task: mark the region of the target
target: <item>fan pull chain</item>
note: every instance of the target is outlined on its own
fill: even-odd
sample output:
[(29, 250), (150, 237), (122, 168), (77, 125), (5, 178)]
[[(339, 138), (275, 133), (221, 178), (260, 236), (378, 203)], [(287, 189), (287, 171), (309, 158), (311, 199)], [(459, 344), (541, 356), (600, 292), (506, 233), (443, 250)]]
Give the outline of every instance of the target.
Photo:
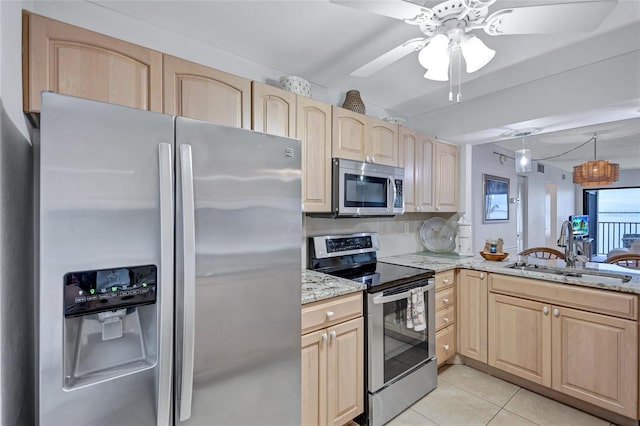
[(457, 103), (461, 102), (461, 59), (462, 61), (461, 54), (461, 49), (458, 49), (458, 84)]
[(449, 64), (449, 68), (448, 73), (450, 86), (449, 95), (449, 101), (452, 102), (453, 100), (453, 87), (452, 76), (453, 78), (452, 71), (452, 64), (450, 60)]

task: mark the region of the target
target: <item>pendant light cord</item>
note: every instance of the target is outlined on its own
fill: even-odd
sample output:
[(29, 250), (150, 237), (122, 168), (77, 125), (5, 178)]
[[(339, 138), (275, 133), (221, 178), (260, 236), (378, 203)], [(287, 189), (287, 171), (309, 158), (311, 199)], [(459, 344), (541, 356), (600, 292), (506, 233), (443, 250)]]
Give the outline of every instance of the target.
[[(557, 158), (563, 156), (579, 149), (583, 147), (592, 141), (594, 141), (594, 157), (595, 155), (595, 146), (597, 139), (597, 135), (595, 132), (593, 136), (585, 142), (576, 147), (569, 150), (556, 155), (551, 156), (537, 159), (532, 159), (532, 161), (543, 161)], [(512, 159), (516, 158), (500, 153), (494, 151), (493, 153), (502, 157)], [(523, 145), (524, 143), (524, 136), (523, 138)], [(524, 150), (524, 144), (523, 147)]]

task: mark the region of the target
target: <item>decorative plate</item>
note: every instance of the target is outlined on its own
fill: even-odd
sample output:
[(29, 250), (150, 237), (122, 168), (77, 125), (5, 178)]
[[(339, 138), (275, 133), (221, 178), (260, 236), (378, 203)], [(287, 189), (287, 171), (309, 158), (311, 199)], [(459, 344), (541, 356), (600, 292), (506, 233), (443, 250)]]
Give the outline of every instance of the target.
[(290, 92), (307, 97), (311, 97), (311, 86), (308, 80), (301, 77), (295, 76), (284, 76), (279, 79), (279, 87)]
[(423, 244), (427, 250), (434, 252), (449, 252), (455, 250), (455, 242), (456, 232), (455, 228), (448, 224), (446, 220), (440, 217), (436, 217), (425, 221), (420, 229), (420, 236)]

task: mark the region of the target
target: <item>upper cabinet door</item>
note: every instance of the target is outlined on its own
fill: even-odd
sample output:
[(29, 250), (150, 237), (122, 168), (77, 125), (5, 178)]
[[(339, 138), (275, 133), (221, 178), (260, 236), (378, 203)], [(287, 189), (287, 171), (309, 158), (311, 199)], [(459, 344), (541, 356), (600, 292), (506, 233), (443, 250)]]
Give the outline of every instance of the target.
[(405, 207), (405, 212), (417, 212), (416, 192), (419, 187), (418, 183), (420, 180), (420, 170), (416, 166), (416, 151), (418, 143), (418, 133), (415, 131), (402, 127), (399, 130), (399, 141), (398, 145), (399, 157), (399, 166), (404, 169), (403, 195)]
[(252, 129), (261, 132), (280, 136), (295, 137), (296, 133), (296, 94), (278, 88), (254, 81), (252, 85)]
[(251, 123), (251, 81), (247, 79), (165, 54), (164, 59), (164, 113), (177, 115), (234, 127), (250, 129)]
[(159, 112), (162, 108), (162, 53), (77, 27), (30, 13), (23, 12), (23, 107), (26, 112), (40, 112), (40, 91), (50, 91), (73, 96)]
[(433, 137), (423, 134), (419, 134), (419, 136), (416, 152), (416, 169), (420, 169), (417, 187), (417, 210), (421, 212), (435, 211), (434, 198), (435, 200), (435, 190), (434, 173), (433, 168), (435, 147), (436, 143)]
[(368, 118), (362, 114), (334, 106), (332, 110), (333, 114), (332, 156), (338, 158), (343, 158), (358, 161), (366, 161), (366, 150), (369, 143), (369, 135), (370, 129), (368, 123)]
[(298, 96), (296, 101), (297, 107), (297, 138), (302, 140), (302, 194), (303, 208), (305, 212), (330, 212), (331, 206), (331, 105), (327, 104), (302, 96)]
[(435, 207), (436, 211), (442, 211), (453, 212), (457, 211), (457, 206), (458, 194), (457, 190), (458, 186), (458, 157), (457, 159), (458, 150), (457, 146), (438, 142), (435, 151), (435, 172), (434, 176), (437, 187), (435, 191), (436, 196)]
[(378, 164), (382, 164), (392, 166), (398, 166), (398, 131), (399, 125), (390, 123), (382, 120), (370, 119), (371, 123), (371, 142), (370, 149), (367, 150), (367, 161)]

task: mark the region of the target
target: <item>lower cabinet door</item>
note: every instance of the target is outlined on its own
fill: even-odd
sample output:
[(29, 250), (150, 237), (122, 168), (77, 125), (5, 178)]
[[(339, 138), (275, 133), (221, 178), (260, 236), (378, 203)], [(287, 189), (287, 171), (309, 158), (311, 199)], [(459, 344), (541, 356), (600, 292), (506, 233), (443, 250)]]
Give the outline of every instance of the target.
[(328, 328), (327, 373), (327, 424), (339, 426), (343, 425), (363, 412), (364, 404), (364, 370), (363, 366), (364, 354), (364, 320), (360, 317)]
[(326, 368), (327, 364), (327, 352), (326, 354), (328, 336), (327, 329), (306, 334), (302, 336), (301, 361), (301, 379), (302, 387), (301, 391), (302, 407), (302, 415), (301, 424), (304, 426), (324, 426), (326, 423), (326, 398), (327, 376)]
[(558, 391), (631, 418), (636, 418), (638, 394), (638, 327), (636, 322), (562, 307), (553, 306), (552, 339), (552, 388)]
[(547, 387), (551, 386), (551, 305), (538, 302), (490, 293), (488, 308), (488, 363), (492, 366)]

